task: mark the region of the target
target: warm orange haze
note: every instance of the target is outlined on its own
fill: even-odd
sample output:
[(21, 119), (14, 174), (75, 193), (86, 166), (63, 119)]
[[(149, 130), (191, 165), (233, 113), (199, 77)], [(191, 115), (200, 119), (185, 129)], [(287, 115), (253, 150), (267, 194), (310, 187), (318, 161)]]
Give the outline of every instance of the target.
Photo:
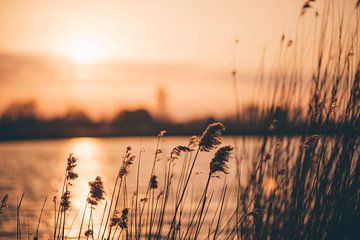
[(0, 239), (103, 240), (252, 240), (266, 239), (295, 240), (359, 240), (360, 232), (360, 0), (237, 0), (221, 1), (205, 0), (185, 1), (75, 0), (71, 1), (19, 0), (0, 0)]
[[(234, 67), (234, 54), (236, 54), (236, 65), (241, 83), (239, 91), (243, 104), (252, 102), (254, 97), (249, 89), (254, 89), (254, 79), (265, 47), (267, 63), (271, 63), (282, 33), (294, 35), (294, 31), (301, 1), (229, 1), (225, 3), (208, 1), (181, 1), (171, 2), (165, 1), (141, 2), (125, 1), (90, 1), (54, 2), (53, 1), (1, 1), (0, 14), (0, 35), (1, 111), (12, 101), (36, 100), (41, 114), (48, 116), (63, 114), (70, 109), (82, 109), (97, 119), (104, 117), (112, 117), (121, 109), (148, 108), (156, 115), (159, 111), (157, 93), (160, 88), (164, 88), (166, 92), (166, 109), (175, 121), (212, 115), (223, 116), (234, 113), (233, 96), (224, 93), (231, 91), (232, 85), (231, 72)], [(239, 38), (239, 45), (234, 49), (234, 41)], [(181, 112), (175, 110), (185, 105)], [(211, 98), (216, 93), (219, 97)], [(190, 100), (189, 96), (197, 97)]]

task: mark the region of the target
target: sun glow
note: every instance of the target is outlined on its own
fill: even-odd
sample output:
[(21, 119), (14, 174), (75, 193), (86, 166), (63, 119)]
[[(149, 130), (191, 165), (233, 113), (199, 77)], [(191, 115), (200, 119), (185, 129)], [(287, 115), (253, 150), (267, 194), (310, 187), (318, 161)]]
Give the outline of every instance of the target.
[(97, 61), (99, 58), (99, 45), (95, 38), (93, 37), (83, 37), (74, 39), (70, 45), (69, 49), (69, 53), (73, 60), (81, 64), (91, 63)]
[(99, 156), (102, 154), (100, 145), (99, 145), (97, 140), (92, 138), (73, 138), (69, 142), (68, 152), (73, 153), (78, 160), (76, 169), (75, 173), (76, 172), (82, 177), (76, 180), (76, 192), (74, 192), (73, 201), (75, 207), (79, 209), (82, 207), (83, 201), (86, 196), (88, 192), (88, 182), (98, 175), (101, 171), (101, 166), (99, 160)]

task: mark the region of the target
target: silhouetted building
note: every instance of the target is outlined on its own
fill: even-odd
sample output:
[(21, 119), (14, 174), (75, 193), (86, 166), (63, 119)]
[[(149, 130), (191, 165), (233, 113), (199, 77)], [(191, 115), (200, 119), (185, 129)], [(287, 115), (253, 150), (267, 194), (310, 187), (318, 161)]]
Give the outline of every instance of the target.
[(167, 112), (166, 108), (167, 100), (167, 94), (165, 88), (162, 86), (160, 86), (157, 91), (157, 99), (158, 115), (161, 120), (166, 120), (167, 118)]

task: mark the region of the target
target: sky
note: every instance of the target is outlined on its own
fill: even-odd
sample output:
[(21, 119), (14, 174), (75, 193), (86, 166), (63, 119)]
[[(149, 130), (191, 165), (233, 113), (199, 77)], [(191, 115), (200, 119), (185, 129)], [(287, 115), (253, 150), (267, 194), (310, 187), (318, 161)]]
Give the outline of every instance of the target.
[[(110, 117), (121, 109), (132, 109), (144, 107), (155, 113), (160, 113), (158, 92), (163, 90), (166, 94), (165, 112), (173, 118), (182, 120), (212, 115), (221, 116), (233, 113), (234, 107), (231, 72), (235, 65), (239, 75), (241, 100), (244, 104), (253, 100), (252, 91), (255, 76), (265, 49), (266, 63), (270, 65), (282, 34), (294, 35), (296, 24), (303, 1), (297, 0), (229, 0), (225, 1), (205, 0), (148, 1), (126, 0), (106, 1), (86, 0), (58, 1), (36, 0), (29, 1), (11, 0), (0, 0), (0, 112), (12, 101), (24, 101), (33, 98), (38, 104), (40, 113), (46, 116), (60, 115), (73, 108), (83, 109), (95, 118)], [(235, 39), (238, 39), (237, 47), (233, 48)]]

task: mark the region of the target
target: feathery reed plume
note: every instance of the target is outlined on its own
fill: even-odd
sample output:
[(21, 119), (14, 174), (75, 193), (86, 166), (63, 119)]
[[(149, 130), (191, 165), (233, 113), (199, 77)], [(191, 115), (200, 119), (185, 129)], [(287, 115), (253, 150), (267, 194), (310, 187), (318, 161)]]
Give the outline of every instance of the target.
[(191, 136), (189, 140), (188, 147), (191, 151), (194, 151), (195, 149), (199, 144), (199, 138), (196, 136)]
[(66, 211), (70, 208), (71, 202), (70, 197), (71, 199), (71, 195), (70, 191), (65, 191), (62, 196), (61, 199), (60, 206), (61, 204), (61, 210), (62, 212)]
[(216, 147), (221, 144), (221, 139), (222, 141), (221, 135), (222, 133), (225, 129), (222, 123), (218, 122), (214, 122), (216, 123), (209, 124), (205, 131), (203, 133), (200, 139), (199, 144), (200, 151), (203, 151), (208, 152)]
[[(70, 207), (71, 202), (70, 200), (71, 194), (69, 190), (69, 186), (72, 186), (72, 181), (78, 178), (78, 174), (74, 172), (74, 168), (77, 166), (76, 161), (77, 163), (77, 158), (72, 155), (74, 154), (69, 154), (68, 158), (67, 159), (67, 164), (65, 172), (65, 175), (61, 195), (61, 200), (59, 206), (59, 210), (56, 217), (56, 220), (54, 228), (54, 239), (56, 238), (57, 230), (58, 226), (59, 228), (59, 232), (58, 233), (57, 238), (60, 238), (60, 234), (62, 234), (62, 238), (65, 238), (65, 232), (66, 216), (66, 212)], [(61, 228), (62, 230), (61, 232), (60, 230)]]
[(151, 209), (150, 212), (150, 218), (149, 229), (147, 232), (150, 240), (153, 224), (153, 223), (156, 213), (156, 209), (154, 214), (154, 204), (155, 192), (154, 192), (158, 187), (158, 182), (157, 177), (156, 175), (152, 175), (150, 181), (150, 189), (151, 189), (150, 193), (150, 197), (151, 201), (149, 205), (148, 206), (148, 214), (149, 212), (149, 208)]
[[(74, 154), (70, 154), (68, 158), (67, 159), (67, 164), (66, 173), (67, 171), (66, 179), (69, 180), (75, 180), (78, 176), (78, 174), (74, 172), (74, 168), (77, 166), (76, 161), (77, 163), (77, 158), (72, 155)], [(68, 184), (71, 185), (71, 183)]]
[(125, 208), (121, 211), (117, 210), (115, 210), (113, 217), (112, 216), (110, 225), (111, 227), (118, 226), (122, 229), (127, 229), (128, 225), (127, 226), (128, 218), (129, 209)]
[(90, 205), (90, 214), (88, 222), (88, 230), (85, 231), (85, 235), (88, 239), (89, 236), (93, 237), (93, 230), (90, 225), (91, 222), (93, 222), (93, 214), (92, 214), (94, 206), (97, 206), (100, 202), (100, 201), (105, 199), (104, 194), (105, 196), (105, 193), (103, 183), (100, 176), (97, 176), (94, 181), (91, 181), (88, 183), (90, 187), (89, 193), (87, 199), (87, 203), (84, 208), (83, 217), (80, 226), (79, 237), (80, 239), (82, 228), (83, 227), (85, 212), (86, 214), (87, 204), (91, 204)]
[(287, 44), (287, 47), (291, 47), (293, 44), (293, 40), (290, 39)]
[(105, 192), (104, 188), (103, 183), (100, 176), (97, 176), (94, 181), (90, 181), (89, 184), (90, 188), (89, 195), (87, 199), (87, 202), (92, 205), (98, 205), (98, 204), (100, 201), (105, 199), (104, 194), (105, 196)]
[(181, 145), (178, 146), (174, 148), (173, 149), (170, 155), (170, 158), (172, 161), (178, 159), (182, 151), (183, 152), (189, 152), (192, 150), (189, 147), (185, 146), (179, 146)]
[(305, 15), (306, 11), (312, 7), (310, 3), (310, 1), (306, 1), (303, 5), (301, 11), (301, 15), (300, 13), (301, 16)]
[(121, 212), (119, 210), (115, 210), (111, 219), (110, 220), (110, 226), (112, 227), (117, 225), (118, 224), (119, 224), (121, 216)]
[(316, 146), (319, 139), (319, 136), (317, 135), (312, 135), (308, 136), (305, 140), (304, 147), (306, 149), (314, 149)]
[(146, 203), (148, 200), (147, 196), (146, 198), (142, 198), (140, 199), (140, 203)]
[(128, 208), (124, 208), (121, 213), (120, 223), (120, 227), (123, 229), (127, 229), (128, 216), (129, 210)]
[(167, 133), (166, 130), (163, 130), (159, 132), (158, 137), (162, 137)]
[(303, 6), (302, 8), (304, 9), (311, 8), (310, 1), (306, 1)]
[(131, 147), (128, 146), (125, 154), (122, 166), (120, 168), (119, 173), (119, 177), (122, 178), (128, 174), (128, 170), (131, 165), (132, 165), (135, 158), (135, 154), (134, 156), (131, 151)]
[(281, 36), (281, 42), (282, 44), (285, 40), (285, 36), (284, 32)]
[(151, 189), (155, 189), (158, 188), (158, 183), (156, 174), (155, 176), (154, 174), (151, 178), (150, 183), (150, 187)]
[(2, 213), (2, 209), (5, 208), (9, 207), (8, 206), (8, 194), (5, 194), (2, 200), (0, 208), (0, 215)]
[(231, 155), (233, 151), (233, 147), (229, 146), (225, 146), (223, 147), (222, 147), (216, 152), (214, 157), (210, 163), (210, 174), (213, 175), (218, 172), (222, 172), (226, 174), (228, 174), (228, 168), (227, 164)]
[(87, 238), (92, 237), (93, 237), (93, 230), (89, 229), (87, 230), (86, 230), (84, 234)]
[(185, 180), (179, 199), (176, 204), (174, 213), (168, 233), (166, 239), (169, 239), (171, 234), (174, 229), (175, 231), (176, 223), (176, 219), (178, 211), (182, 202), (190, 180), (193, 171), (198, 155), (200, 151), (208, 152), (216, 147), (221, 144), (221, 139), (222, 141), (221, 135), (222, 133), (225, 129), (222, 123), (218, 122), (214, 122), (216, 123), (209, 124), (206, 129), (202, 134), (201, 139), (200, 137), (198, 148), (196, 152)]

